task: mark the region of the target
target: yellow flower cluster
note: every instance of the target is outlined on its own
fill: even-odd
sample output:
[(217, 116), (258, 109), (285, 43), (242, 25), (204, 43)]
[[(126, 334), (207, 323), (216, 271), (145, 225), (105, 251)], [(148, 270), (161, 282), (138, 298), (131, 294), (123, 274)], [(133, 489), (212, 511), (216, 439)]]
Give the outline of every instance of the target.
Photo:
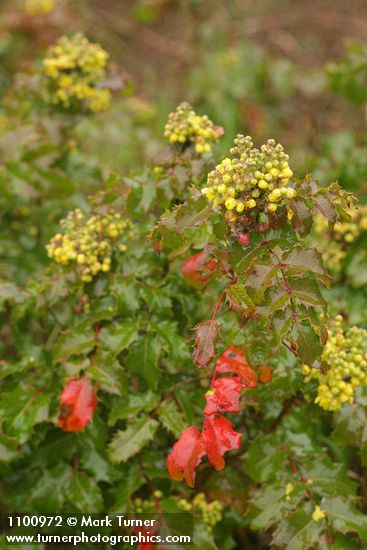
[(98, 44), (92, 43), (80, 32), (70, 38), (65, 36), (61, 37), (57, 44), (51, 48), (43, 63), (44, 74), (47, 76), (52, 103), (61, 105), (65, 108), (86, 109), (95, 112), (104, 110), (109, 107), (111, 99), (111, 91), (102, 85), (106, 77), (106, 71), (109, 54)]
[(330, 229), (327, 219), (320, 214), (316, 216), (314, 228), (316, 237), (321, 237), (315, 243), (322, 254), (323, 259), (328, 267), (335, 271), (340, 271), (344, 260), (347, 254), (346, 250), (349, 244), (354, 242), (358, 238), (362, 232), (367, 230), (367, 206), (359, 207), (355, 205), (348, 211), (352, 221), (347, 222), (339, 221), (335, 222), (331, 230)]
[(367, 355), (366, 351), (367, 339), (367, 330), (353, 326), (345, 332), (342, 328), (342, 316), (337, 316), (330, 326), (328, 333), (328, 339), (321, 358), (329, 367), (325, 373), (317, 369), (312, 369), (304, 364), (302, 371), (306, 382), (313, 378), (319, 379), (318, 394), (314, 401), (326, 410), (334, 411), (340, 409), (344, 403), (353, 403), (355, 388), (367, 384)]
[(25, 0), (25, 10), (27, 14), (32, 15), (46, 15), (52, 12), (55, 8), (55, 4), (54, 0)]
[(194, 513), (198, 514), (203, 523), (207, 526), (209, 533), (215, 525), (222, 520), (223, 507), (219, 501), (215, 500), (211, 502), (207, 502), (206, 498), (204, 493), (198, 493), (194, 498), (191, 505), (186, 499), (180, 499), (178, 502), (178, 506), (183, 510), (189, 512), (193, 511)]
[(133, 226), (129, 220), (121, 218), (121, 214), (112, 210), (106, 215), (94, 214), (86, 220), (80, 209), (70, 212), (66, 219), (61, 221), (61, 225), (64, 231), (54, 236), (47, 246), (48, 255), (58, 263), (64, 265), (75, 264), (82, 281), (89, 282), (100, 272), (106, 272), (110, 271), (113, 251), (118, 250), (123, 253), (127, 248), (123, 240), (134, 236)]
[(208, 175), (207, 186), (201, 190), (215, 209), (218, 206), (223, 206), (227, 212), (226, 218), (230, 221), (236, 221), (236, 214), (240, 214), (246, 209), (260, 208), (262, 211), (275, 212), (279, 206), (287, 206), (289, 220), (293, 215), (289, 207), (289, 201), (296, 197), (296, 191), (291, 187), (287, 186), (289, 181), (293, 174), (288, 164), (288, 156), (281, 145), (270, 139), (259, 149), (254, 148), (251, 137), (238, 135), (234, 141), (234, 147), (230, 150), (231, 158), (226, 158)]
[(164, 135), (167, 137), (170, 143), (186, 144), (190, 143), (194, 144), (195, 149), (198, 154), (201, 154), (212, 151), (211, 142), (215, 142), (223, 134), (223, 130), (220, 126), (215, 126), (211, 120), (206, 115), (200, 116), (195, 113), (187, 102), (183, 102), (177, 108), (175, 112), (170, 113), (165, 129)]

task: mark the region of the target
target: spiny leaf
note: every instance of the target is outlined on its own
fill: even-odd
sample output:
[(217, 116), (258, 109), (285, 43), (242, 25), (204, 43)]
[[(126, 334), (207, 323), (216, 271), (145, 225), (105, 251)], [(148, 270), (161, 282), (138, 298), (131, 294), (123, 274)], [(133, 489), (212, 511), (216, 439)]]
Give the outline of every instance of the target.
[(246, 315), (252, 312), (254, 308), (254, 304), (247, 292), (244, 283), (239, 281), (227, 287), (225, 292), (229, 302), (232, 308), (238, 310), (241, 314)]
[(291, 201), (290, 207), (293, 213), (293, 215), (291, 223), (293, 230), (303, 237), (307, 235), (310, 231), (312, 226), (312, 209), (308, 206), (304, 200), (300, 199), (295, 199)]
[(344, 534), (353, 533), (351, 532), (357, 533), (363, 542), (367, 542), (367, 519), (366, 515), (361, 513), (356, 507), (356, 499), (339, 496), (334, 497), (326, 498), (321, 502), (321, 507), (326, 513), (334, 528)]
[(315, 522), (312, 518), (312, 512), (311, 507), (308, 503), (303, 509), (300, 508), (291, 514), (285, 517), (281, 522), (273, 536), (272, 543), (282, 548), (289, 550), (304, 550), (308, 548), (312, 548), (316, 543), (318, 543), (322, 534), (326, 529), (325, 521)]
[(162, 425), (176, 437), (179, 438), (184, 429), (185, 429), (186, 423), (181, 412), (176, 403), (173, 399), (165, 399), (161, 404), (157, 410), (158, 416)]
[(109, 445), (109, 455), (112, 462), (125, 462), (132, 456), (136, 454), (148, 443), (152, 440), (158, 428), (159, 424), (156, 420), (148, 417), (142, 417), (129, 424), (126, 430), (122, 431), (120, 430), (115, 433)]
[(318, 336), (312, 327), (313, 326), (298, 323), (294, 328), (298, 335), (296, 342), (298, 355), (303, 363), (311, 366), (320, 356), (322, 352), (323, 347)]
[(288, 279), (289, 286), (290, 286), (293, 297), (296, 297), (299, 302), (306, 306), (314, 306), (312, 307), (318, 306), (326, 308), (327, 304), (321, 293), (320, 289), (316, 281), (311, 279)]

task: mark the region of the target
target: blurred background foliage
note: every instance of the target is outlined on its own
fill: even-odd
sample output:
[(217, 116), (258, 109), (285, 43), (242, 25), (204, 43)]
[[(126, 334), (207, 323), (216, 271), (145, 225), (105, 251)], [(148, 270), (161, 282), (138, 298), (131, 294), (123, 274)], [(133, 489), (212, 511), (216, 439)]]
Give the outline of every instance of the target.
[[(70, 208), (83, 205), (87, 194), (97, 188), (101, 177), (101, 167), (124, 174), (151, 161), (164, 142), (163, 129), (168, 113), (182, 100), (188, 100), (198, 112), (203, 112), (226, 129), (225, 135), (216, 146), (217, 155), (227, 152), (235, 133), (251, 134), (256, 142), (264, 142), (270, 135), (284, 144), (291, 157), (295, 173), (301, 177), (311, 170), (324, 184), (337, 180), (364, 201), (367, 175), (366, 112), (367, 50), (363, 42), (367, 29), (367, 5), (362, 1), (313, 0), (307, 3), (231, 0), (137, 0), (131, 1), (109, 0), (107, 9), (104, 0), (4, 0), (0, 7), (0, 89), (3, 99), (0, 109), (0, 150), (4, 164), (0, 174), (3, 189), (2, 206), (5, 210), (5, 222), (0, 245), (0, 268), (23, 283), (46, 264), (44, 245), (54, 232), (55, 224)], [(64, 123), (37, 111), (33, 90), (37, 88), (37, 73), (45, 51), (67, 29), (69, 34), (82, 30), (92, 40), (101, 41), (122, 78), (123, 86), (108, 111), (72, 120), (68, 131)], [(39, 217), (32, 205), (38, 200), (45, 224), (40, 228)], [(52, 182), (38, 177), (52, 166)], [(10, 252), (14, 259), (11, 269), (4, 257)], [(52, 140), (54, 151), (47, 150)], [(76, 186), (70, 180), (84, 183)]]

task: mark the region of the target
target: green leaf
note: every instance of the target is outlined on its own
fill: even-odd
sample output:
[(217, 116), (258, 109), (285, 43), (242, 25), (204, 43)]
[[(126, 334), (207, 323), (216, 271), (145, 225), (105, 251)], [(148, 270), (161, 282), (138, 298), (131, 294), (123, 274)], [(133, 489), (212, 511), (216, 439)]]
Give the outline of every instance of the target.
[(104, 349), (110, 353), (111, 353), (112, 357), (116, 357), (122, 351), (130, 346), (138, 337), (138, 327), (134, 321), (125, 321), (113, 326), (105, 327), (100, 331), (99, 340)]
[(285, 489), (284, 485), (279, 486), (277, 483), (274, 487), (273, 485), (263, 487), (259, 490), (257, 492), (251, 504), (250, 512), (251, 528), (255, 530), (264, 530), (277, 523), (280, 523), (284, 517), (286, 511), (290, 509), (290, 505), (285, 498)]
[(291, 220), (292, 229), (302, 237), (306, 236), (310, 232), (312, 225), (312, 209), (308, 206), (304, 200), (300, 199), (295, 199), (290, 202), (290, 207), (293, 213), (292, 222)]
[(187, 427), (187, 423), (184, 418), (181, 411), (178, 407), (176, 403), (173, 399), (167, 399), (162, 402), (157, 411), (159, 419), (162, 425), (169, 431), (177, 438), (179, 438), (183, 431)]
[(28, 387), (24, 384), (20, 384), (11, 391), (2, 396), (0, 403), (0, 416), (2, 423), (4, 433), (8, 436), (16, 438), (21, 444), (29, 439), (33, 431), (36, 424), (47, 421), (49, 417), (49, 405), (51, 398), (51, 394), (42, 392), (36, 388)]
[(18, 446), (17, 441), (15, 438), (8, 437), (4, 434), (0, 433), (0, 463), (10, 461), (19, 456)]
[(132, 456), (136, 454), (146, 445), (152, 440), (159, 425), (157, 421), (148, 417), (142, 417), (129, 424), (126, 430), (122, 431), (117, 431), (114, 435), (109, 445), (109, 455), (112, 462), (125, 462)]
[(114, 491), (114, 500), (111, 508), (111, 512), (119, 512), (127, 508), (128, 502), (134, 492), (138, 490), (146, 481), (137, 463), (133, 463), (125, 466), (123, 473), (123, 481), (117, 485)]
[(275, 479), (278, 476), (288, 451), (282, 446), (278, 434), (271, 434), (257, 439), (251, 443), (246, 458), (245, 467), (245, 471), (253, 481), (257, 483), (266, 481), (271, 479)]
[(273, 536), (272, 543), (287, 550), (304, 550), (310, 548), (319, 543), (321, 535), (327, 528), (325, 520), (315, 522), (312, 518), (312, 512), (311, 507), (308, 503), (304, 509), (298, 509), (291, 514), (285, 517), (278, 527)]
[(184, 234), (188, 230), (206, 223), (213, 213), (213, 209), (208, 203), (205, 197), (201, 197), (197, 200), (190, 200), (176, 207), (170, 212), (165, 213), (158, 224), (151, 233), (150, 237), (155, 247), (161, 249), (168, 248), (168, 249), (180, 247), (185, 241)]
[(245, 285), (242, 281), (235, 282), (237, 283), (232, 284), (226, 288), (225, 292), (228, 300), (232, 308), (239, 311), (242, 315), (247, 316), (254, 308), (254, 304), (247, 292)]
[(103, 500), (101, 491), (97, 483), (90, 477), (82, 473), (76, 473), (71, 479), (67, 486), (66, 491), (69, 500), (83, 513), (97, 513), (103, 511)]
[(109, 414), (108, 425), (111, 426), (115, 424), (117, 420), (121, 420), (137, 416), (141, 411), (149, 412), (157, 406), (159, 402), (159, 395), (154, 393), (150, 389), (148, 391), (136, 394), (131, 394), (124, 398), (117, 401), (113, 404)]
[(357, 533), (363, 542), (367, 542), (367, 516), (363, 514), (356, 508), (355, 499), (349, 499), (345, 497), (335, 496), (336, 497), (325, 498), (321, 503), (321, 508), (326, 512), (328, 519), (331, 523), (334, 529), (344, 534), (353, 533)]
[(161, 345), (159, 340), (155, 337), (153, 335), (147, 334), (134, 345), (129, 351), (127, 362), (127, 368), (129, 371), (142, 377), (151, 389), (156, 389), (160, 376), (160, 372), (158, 367), (158, 363), (161, 352)]
[(318, 279), (326, 285), (329, 285), (330, 277), (325, 270), (323, 266), (323, 262), (321, 254), (316, 249), (309, 249), (302, 247), (295, 247), (289, 254), (285, 256), (283, 262), (287, 265), (286, 270), (287, 276), (293, 276), (302, 274), (309, 271), (317, 274)]
[(95, 347), (96, 343), (95, 335), (92, 329), (76, 329), (73, 327), (59, 336), (55, 344), (53, 351), (55, 362), (61, 362), (65, 361), (74, 355), (78, 355), (88, 353)]
[(89, 371), (91, 378), (99, 385), (101, 389), (109, 393), (117, 395), (123, 395), (127, 390), (128, 381), (127, 380), (126, 372), (117, 359), (113, 359), (109, 353), (100, 352), (95, 355), (93, 366)]
[(322, 352), (323, 348), (318, 335), (314, 330), (312, 326), (301, 323), (298, 321), (294, 328), (298, 335), (296, 340), (297, 350), (298, 355), (303, 363), (307, 365), (312, 366), (315, 361), (319, 358)]
[(292, 293), (292, 297), (296, 297), (299, 302), (307, 307), (314, 307), (318, 306), (326, 308), (327, 304), (321, 293), (321, 292), (316, 280), (310, 279), (288, 279), (288, 283), (291, 289)]
[(33, 512), (35, 510), (42, 512), (46, 510), (52, 513), (59, 513), (66, 498), (65, 487), (72, 473), (71, 467), (63, 463), (61, 463), (53, 468), (45, 469), (34, 487), (32, 488), (28, 503), (32, 508)]

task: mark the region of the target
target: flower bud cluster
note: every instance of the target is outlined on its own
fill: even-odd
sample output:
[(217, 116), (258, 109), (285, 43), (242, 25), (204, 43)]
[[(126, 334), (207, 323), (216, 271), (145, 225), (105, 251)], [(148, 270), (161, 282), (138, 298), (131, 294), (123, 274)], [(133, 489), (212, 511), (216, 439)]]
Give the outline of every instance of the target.
[(201, 520), (207, 527), (209, 532), (211, 532), (213, 527), (222, 520), (223, 505), (217, 500), (210, 502), (207, 501), (204, 493), (199, 493), (193, 498), (192, 504), (185, 499), (180, 499), (178, 502), (178, 506), (183, 510), (187, 512), (193, 512), (198, 515)]
[(367, 355), (366, 351), (367, 337), (367, 330), (354, 326), (344, 331), (342, 325), (342, 316), (337, 316), (330, 326), (328, 333), (328, 339), (322, 355), (322, 360), (327, 364), (328, 368), (326, 372), (316, 369), (311, 369), (305, 364), (302, 369), (306, 382), (313, 378), (319, 379), (318, 394), (314, 401), (326, 410), (334, 411), (340, 409), (344, 403), (353, 403), (355, 388), (367, 384)]
[(202, 191), (214, 208), (221, 205), (227, 212), (226, 218), (230, 221), (236, 221), (237, 215), (246, 210), (250, 210), (256, 207), (263, 211), (274, 213), (281, 206), (286, 206), (288, 211), (288, 217), (292, 218), (292, 213), (289, 207), (289, 202), (296, 197), (296, 191), (288, 185), (289, 181), (293, 174), (288, 163), (289, 158), (281, 144), (276, 144), (273, 139), (269, 139), (266, 144), (262, 145), (260, 150), (254, 147), (250, 136), (238, 135), (234, 141), (234, 147), (230, 150), (231, 158), (226, 158), (208, 175), (207, 186)]
[(47, 246), (48, 255), (61, 265), (75, 264), (82, 282), (90, 282), (100, 272), (106, 272), (110, 271), (113, 251), (125, 252), (127, 247), (124, 241), (134, 236), (133, 224), (128, 219), (122, 219), (121, 214), (116, 212), (111, 209), (107, 215), (94, 214), (86, 220), (80, 209), (70, 212), (66, 219), (60, 222), (64, 232), (55, 235)]
[(192, 109), (189, 103), (183, 102), (177, 108), (175, 112), (170, 113), (165, 129), (164, 135), (168, 138), (169, 142), (173, 144), (185, 144), (192, 143), (197, 153), (200, 154), (210, 152), (212, 148), (211, 142), (216, 142), (223, 133), (223, 129), (219, 126), (215, 126), (211, 120), (205, 115), (201, 116), (196, 114)]
[(354, 206), (348, 212), (351, 218), (349, 222), (343, 221), (339, 221), (335, 222), (330, 231), (328, 220), (320, 214), (315, 218), (315, 232), (317, 237), (321, 237), (317, 245), (323, 257), (323, 259), (329, 268), (335, 271), (340, 271), (344, 260), (347, 254), (348, 245), (352, 243), (359, 237), (362, 232), (367, 231), (367, 206), (358, 207)]
[(57, 44), (51, 48), (43, 62), (43, 71), (48, 80), (51, 102), (66, 108), (85, 109), (95, 112), (104, 110), (108, 108), (111, 100), (111, 91), (102, 84), (106, 77), (106, 71), (109, 55), (99, 44), (91, 43), (82, 33), (78, 33), (70, 38), (66, 36), (61, 37)]

